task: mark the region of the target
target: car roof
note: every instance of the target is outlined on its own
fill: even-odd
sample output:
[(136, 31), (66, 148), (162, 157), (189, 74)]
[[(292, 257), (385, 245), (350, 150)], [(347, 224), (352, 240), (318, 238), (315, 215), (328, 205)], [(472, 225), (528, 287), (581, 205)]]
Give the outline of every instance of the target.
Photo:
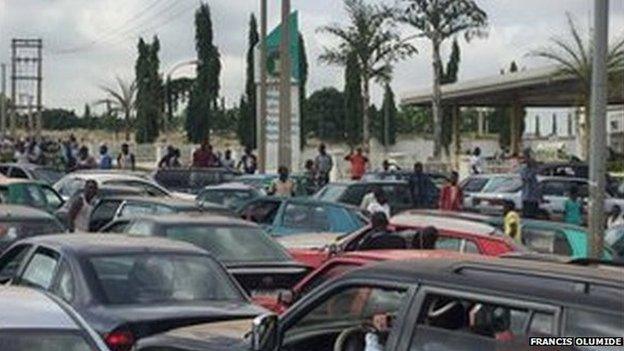
[(204, 187), (203, 191), (212, 190), (255, 190), (255, 188), (247, 184), (246, 184), (239, 182), (233, 181), (235, 182), (229, 182), (216, 185), (212, 185)]
[(538, 176), (538, 180), (541, 181), (549, 181), (553, 180), (556, 181), (575, 182), (579, 182), (588, 183), (588, 179), (586, 178), (576, 177), (556, 176)]
[[(462, 292), (467, 292), (469, 287), (482, 291), (489, 290), (504, 294), (539, 300), (554, 301), (590, 307), (620, 311), (624, 310), (624, 276), (622, 268), (598, 266), (583, 266), (533, 260), (506, 258), (491, 258), (480, 256), (464, 256), (455, 258), (448, 257), (440, 259), (389, 261), (355, 270), (346, 274), (351, 278), (384, 281), (392, 280), (410, 283), (418, 283), (427, 282), (431, 285), (453, 285)], [(540, 278), (543, 283), (537, 289), (535, 284), (540, 284)]]
[(346, 252), (335, 258), (338, 260), (342, 258), (360, 259), (370, 261), (402, 260), (415, 259), (421, 259), (425, 258), (429, 259), (436, 258), (455, 258), (463, 255), (453, 251), (441, 250), (421, 250), (411, 249), (409, 250), (376, 250), (354, 251)]
[(467, 177), (466, 179), (485, 178), (487, 179), (497, 177), (513, 178), (517, 178), (520, 176), (516, 173), (482, 173), (480, 174), (473, 174)]
[(343, 181), (338, 181), (329, 183), (328, 186), (335, 185), (345, 185), (347, 186), (363, 184), (364, 185), (368, 185), (372, 184), (379, 185), (389, 185), (402, 184), (406, 184), (408, 183), (404, 180), (364, 180), (356, 181), (350, 180), (347, 180)]
[(81, 328), (76, 322), (53, 298), (38, 290), (14, 286), (7, 286), (0, 289), (0, 301), (4, 301), (3, 306), (0, 310), (0, 330), (6, 328), (27, 329), (63, 329), (76, 330)]
[(35, 180), (20, 178), (10, 178), (5, 176), (1, 176), (3, 177), (0, 177), (0, 185), (4, 185), (23, 184), (43, 184), (40, 182)]
[(66, 177), (70, 177), (75, 178), (87, 180), (94, 180), (97, 182), (105, 182), (111, 180), (128, 180), (147, 181), (145, 178), (135, 175), (123, 173), (105, 172), (100, 173), (98, 172), (75, 172), (66, 175)]
[(488, 224), (472, 220), (434, 215), (430, 215), (421, 213), (416, 210), (409, 210), (393, 216), (390, 220), (390, 224), (395, 226), (416, 227), (432, 226), (439, 230), (446, 230), (488, 236), (492, 235), (496, 232), (496, 228)]
[(80, 255), (88, 255), (144, 252), (194, 254), (207, 254), (205, 251), (193, 245), (184, 242), (155, 237), (144, 237), (116, 234), (102, 234), (90, 233), (88, 234), (70, 234), (50, 235), (33, 237), (22, 240), (21, 243), (27, 243), (35, 245), (42, 245), (60, 252), (71, 252)]
[(195, 201), (181, 199), (177, 198), (159, 197), (150, 196), (124, 195), (114, 195), (105, 197), (106, 200), (112, 199), (133, 202), (140, 202), (160, 205), (167, 206), (175, 208), (193, 208), (202, 209)]
[(342, 203), (339, 203), (330, 201), (320, 200), (316, 198), (306, 197), (290, 197), (268, 196), (263, 196), (257, 198), (251, 201), (271, 200), (280, 202), (287, 201), (291, 203), (321, 205), (338, 207), (359, 211), (358, 207)]
[(2, 204), (0, 207), (0, 220), (8, 220), (13, 218), (22, 220), (25, 219), (54, 219), (54, 216), (45, 211), (31, 207), (16, 205)]
[(223, 226), (242, 226), (252, 228), (258, 228), (259, 226), (255, 223), (236, 218), (213, 214), (207, 213), (194, 214), (190, 213), (179, 213), (177, 214), (151, 215), (133, 217), (136, 220), (145, 220), (162, 225), (181, 224), (192, 224)]

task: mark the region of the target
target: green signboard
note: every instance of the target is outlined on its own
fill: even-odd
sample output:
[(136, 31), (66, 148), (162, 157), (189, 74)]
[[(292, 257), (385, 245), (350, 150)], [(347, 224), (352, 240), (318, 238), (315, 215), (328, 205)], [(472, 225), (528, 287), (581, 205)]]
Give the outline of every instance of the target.
[[(298, 25), (298, 12), (294, 11), (289, 17), (290, 46), (291, 68), (291, 74), (292, 78), (299, 82), (300, 78), (300, 43)], [(281, 24), (277, 27), (267, 36), (267, 68), (269, 75), (278, 76), (279, 68), (279, 50), (281, 38)]]

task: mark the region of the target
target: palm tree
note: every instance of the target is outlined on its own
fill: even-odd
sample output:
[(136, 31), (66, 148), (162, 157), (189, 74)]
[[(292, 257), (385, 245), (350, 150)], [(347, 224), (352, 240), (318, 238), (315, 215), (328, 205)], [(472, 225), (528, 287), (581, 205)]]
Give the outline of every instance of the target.
[(397, 11), (397, 19), (415, 28), (419, 32), (413, 37), (424, 37), (430, 40), (432, 45), (433, 82), (432, 109), (434, 124), (434, 156), (439, 157), (441, 153), (442, 138), (441, 93), (440, 89), (442, 72), (442, 64), (440, 56), (440, 48), (444, 41), (463, 33), (467, 41), (473, 37), (483, 35), (487, 26), (487, 14), (472, 0), (400, 0), (401, 7)]
[(372, 79), (384, 84), (390, 81), (393, 68), (392, 64), (415, 53), (416, 49), (409, 43), (401, 39), (398, 31), (393, 22), (393, 11), (377, 5), (366, 4), (364, 0), (344, 0), (345, 8), (349, 22), (346, 26), (336, 24), (320, 27), (319, 32), (331, 34), (339, 39), (337, 46), (330, 48), (324, 48), (324, 52), (319, 56), (319, 60), (325, 63), (346, 66), (350, 55), (355, 54), (360, 67), (362, 86), (362, 111), (366, 111), (363, 117), (363, 143), (366, 150), (370, 150), (370, 97), (370, 83)]
[[(579, 82), (579, 103), (584, 109), (584, 118), (580, 119), (577, 113), (577, 129), (582, 145), (582, 158), (587, 159), (589, 147), (589, 138), (591, 127), (590, 119), (588, 115), (590, 110), (591, 84), (593, 53), (593, 42), (591, 38), (584, 40), (583, 35), (568, 12), (567, 19), (570, 38), (564, 39), (557, 37), (550, 38), (550, 46), (531, 51), (530, 55), (547, 59), (556, 63), (560, 67), (556, 74), (576, 77)], [(617, 89), (617, 85), (622, 83), (622, 70), (624, 66), (624, 38), (621, 38), (609, 47), (607, 54), (608, 90), (614, 93)]]
[(125, 140), (130, 141), (130, 123), (135, 106), (137, 85), (134, 81), (130, 83), (125, 81), (119, 77), (116, 77), (117, 87), (100, 86), (100, 88), (108, 95), (106, 99), (99, 100), (96, 104), (111, 104), (112, 110), (123, 114), (125, 121)]

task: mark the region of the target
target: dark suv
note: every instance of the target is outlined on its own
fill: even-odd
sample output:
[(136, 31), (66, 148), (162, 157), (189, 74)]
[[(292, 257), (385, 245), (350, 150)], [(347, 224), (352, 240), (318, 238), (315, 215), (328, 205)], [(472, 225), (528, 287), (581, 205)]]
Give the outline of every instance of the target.
[[(310, 351), (335, 350), (364, 350), (365, 340), (376, 339), (381, 343), (379, 348), (387, 351), (464, 350), (537, 350), (530, 343), (530, 337), (565, 336), (569, 337), (598, 336), (621, 337), (624, 329), (624, 276), (621, 268), (596, 265), (586, 266), (513, 259), (489, 259), (466, 257), (388, 262), (351, 271), (332, 281), (325, 283), (298, 302), (282, 316), (266, 315), (254, 319), (250, 341), (232, 340), (233, 325), (227, 329), (209, 324), (193, 333), (204, 344), (202, 350), (248, 350), (265, 351), (288, 350)], [(145, 340), (140, 351), (157, 350), (157, 345)], [(569, 346), (557, 350), (596, 350), (592, 347)], [(167, 341), (159, 335), (160, 346)], [(197, 350), (194, 348), (176, 348), (176, 350)], [(242, 328), (238, 335), (242, 337), (246, 329)], [(225, 337), (221, 332), (229, 332), (230, 338)], [(185, 334), (176, 331), (177, 336)]]
[(401, 212), (405, 210), (414, 208), (414, 204), (409, 186), (406, 181), (384, 180), (378, 180), (374, 181), (346, 182), (337, 182), (328, 184), (314, 195), (314, 198), (325, 201), (343, 203), (359, 207), (365, 195), (369, 193), (376, 187), (380, 187), (384, 192), (389, 202), (390, 207), (393, 214)]

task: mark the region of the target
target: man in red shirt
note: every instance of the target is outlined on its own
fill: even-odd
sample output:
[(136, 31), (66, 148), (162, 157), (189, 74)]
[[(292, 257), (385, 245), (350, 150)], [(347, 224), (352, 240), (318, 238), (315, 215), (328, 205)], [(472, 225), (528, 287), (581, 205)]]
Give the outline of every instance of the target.
[(451, 178), (449, 183), (448, 183), (441, 189), (439, 201), (439, 209), (449, 211), (457, 211), (461, 210), (463, 199), (463, 194), (461, 189), (458, 185), (458, 180), (459, 176), (457, 172), (453, 171), (451, 174)]
[(212, 146), (206, 141), (193, 153), (193, 161), (192, 166), (198, 168), (205, 168), (214, 167), (218, 166), (218, 158), (214, 155)]
[(366, 170), (367, 164), (369, 161), (367, 157), (363, 155), (363, 151), (362, 148), (357, 148), (355, 154), (353, 152), (345, 157), (345, 160), (349, 161), (351, 165), (351, 180), (360, 180), (364, 174)]

